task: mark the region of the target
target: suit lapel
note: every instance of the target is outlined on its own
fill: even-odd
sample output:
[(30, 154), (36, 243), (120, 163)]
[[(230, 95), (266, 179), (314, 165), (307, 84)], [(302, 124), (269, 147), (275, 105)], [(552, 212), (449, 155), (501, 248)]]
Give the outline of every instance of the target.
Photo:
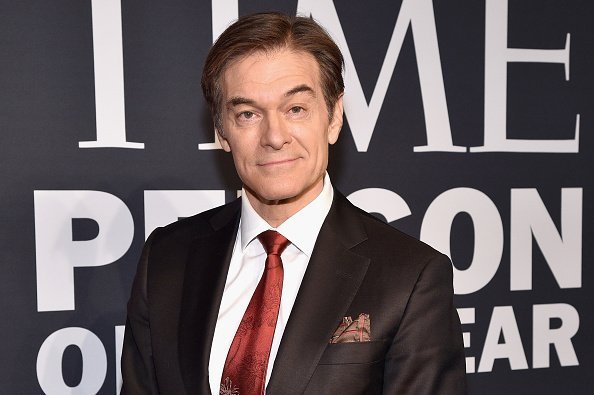
[(240, 200), (237, 201), (225, 207), (211, 218), (210, 223), (212, 229), (204, 234), (198, 235), (191, 247), (185, 273), (179, 327), (179, 345), (180, 367), (187, 393), (210, 393), (208, 377), (208, 368), (210, 352), (219, 309), (239, 222)]
[(335, 197), (330, 211), (320, 231), (318, 238), (280, 344), (267, 392), (271, 393), (294, 394), (303, 393), (331, 336), (350, 305), (366, 273), (370, 259), (351, 252), (350, 249), (367, 238), (365, 231), (356, 213), (346, 198), (335, 191)]

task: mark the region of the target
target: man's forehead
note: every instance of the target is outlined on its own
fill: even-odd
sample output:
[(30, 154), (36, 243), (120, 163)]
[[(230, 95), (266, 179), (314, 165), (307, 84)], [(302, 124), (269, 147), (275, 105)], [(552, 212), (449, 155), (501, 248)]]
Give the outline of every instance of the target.
[(248, 54), (234, 61), (227, 66), (222, 76), (222, 85), (224, 96), (229, 97), (241, 94), (243, 96), (253, 93), (255, 94), (254, 90), (267, 91), (276, 95), (288, 96), (303, 92), (315, 95), (321, 89), (319, 65), (312, 55), (304, 51), (284, 48), (269, 52), (256, 52)]

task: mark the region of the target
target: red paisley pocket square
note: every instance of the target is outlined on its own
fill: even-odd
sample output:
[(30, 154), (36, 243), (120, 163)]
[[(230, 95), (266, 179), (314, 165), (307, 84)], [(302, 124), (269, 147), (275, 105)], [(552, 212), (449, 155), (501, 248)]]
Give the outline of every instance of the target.
[(370, 321), (369, 314), (361, 313), (355, 321), (349, 316), (343, 318), (330, 340), (331, 344), (339, 343), (360, 342), (367, 342), (371, 340), (370, 335)]

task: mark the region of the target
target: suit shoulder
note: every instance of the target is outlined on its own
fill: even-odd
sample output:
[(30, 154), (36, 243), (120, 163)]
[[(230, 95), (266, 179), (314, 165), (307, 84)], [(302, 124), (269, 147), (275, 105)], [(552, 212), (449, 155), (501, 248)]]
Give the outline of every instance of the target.
[(355, 206), (352, 207), (358, 212), (368, 237), (366, 244), (371, 248), (375, 248), (388, 256), (407, 256), (414, 259), (415, 262), (425, 262), (439, 256), (446, 257), (441, 253), (422, 241), (390, 225), (371, 214)]
[(189, 238), (192, 239), (211, 233), (221, 227), (222, 227), (238, 218), (241, 206), (240, 198), (230, 203), (210, 209), (200, 213), (179, 220), (154, 230), (153, 233), (154, 243), (158, 243), (163, 240), (179, 239), (181, 240)]

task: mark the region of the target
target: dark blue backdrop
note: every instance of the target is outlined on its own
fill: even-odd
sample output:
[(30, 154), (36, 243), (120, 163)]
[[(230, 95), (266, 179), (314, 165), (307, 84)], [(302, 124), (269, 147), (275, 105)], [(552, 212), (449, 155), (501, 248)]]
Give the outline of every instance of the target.
[(395, 226), (451, 255), (456, 269), (456, 302), (464, 324), (469, 389), (474, 394), (525, 393), (587, 393), (594, 386), (591, 301), (594, 297), (592, 198), (594, 157), (593, 120), (594, 3), (586, 0), (422, 0), (347, 2), (317, 1), (140, 1), (136, 0), (48, 1), (0, 1), (0, 196), (1, 393), (116, 393), (119, 350), (128, 294), (144, 235), (156, 225), (233, 199), (240, 187), (229, 156), (212, 146), (214, 134), (199, 86), (202, 63), (214, 36), (239, 14), (268, 10), (310, 13), (328, 28), (347, 55), (346, 121), (338, 144), (331, 149), (330, 173), (336, 186), (357, 204), (384, 217)]

